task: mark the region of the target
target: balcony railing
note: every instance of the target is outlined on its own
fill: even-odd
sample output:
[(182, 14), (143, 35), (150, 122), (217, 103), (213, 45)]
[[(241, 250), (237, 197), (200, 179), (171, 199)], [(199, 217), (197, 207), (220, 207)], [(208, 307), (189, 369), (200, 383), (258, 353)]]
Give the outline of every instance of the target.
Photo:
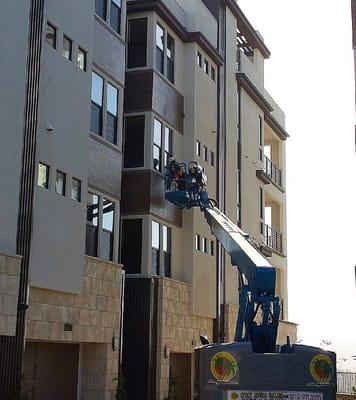
[(277, 252), (282, 254), (283, 253), (282, 240), (282, 235), (277, 229), (266, 224), (264, 224), (264, 231), (265, 243), (268, 247)]
[(268, 178), (274, 183), (281, 187), (282, 185), (282, 175), (281, 171), (277, 165), (266, 156), (264, 156), (264, 171)]

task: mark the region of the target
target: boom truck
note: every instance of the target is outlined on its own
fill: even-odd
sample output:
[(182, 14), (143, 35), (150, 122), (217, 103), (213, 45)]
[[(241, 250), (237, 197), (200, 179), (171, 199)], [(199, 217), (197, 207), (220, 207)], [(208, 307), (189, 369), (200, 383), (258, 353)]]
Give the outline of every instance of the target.
[(195, 399), (204, 400), (336, 400), (336, 354), (319, 348), (298, 344), (291, 344), (289, 338), (285, 345), (277, 345), (277, 339), (280, 310), (280, 299), (275, 295), (276, 279), (276, 270), (262, 253), (257, 243), (238, 227), (217, 207), (217, 203), (210, 198), (206, 189), (207, 181), (203, 168), (197, 162), (181, 163), (171, 158), (165, 174), (166, 192), (165, 199), (182, 209), (200, 208), (214, 235), (231, 258), (232, 265), (236, 266), (239, 272), (241, 286), (239, 292), (239, 309), (236, 328), (235, 341), (231, 343), (205, 343), (195, 350)]

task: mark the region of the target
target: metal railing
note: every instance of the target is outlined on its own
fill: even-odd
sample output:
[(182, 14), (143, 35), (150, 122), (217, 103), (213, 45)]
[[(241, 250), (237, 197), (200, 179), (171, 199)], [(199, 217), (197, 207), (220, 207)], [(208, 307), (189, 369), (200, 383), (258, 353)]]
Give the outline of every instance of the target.
[(270, 180), (279, 186), (282, 186), (282, 175), (281, 171), (277, 165), (266, 156), (264, 156), (264, 171)]
[(270, 248), (282, 254), (283, 253), (282, 240), (282, 235), (277, 229), (266, 224), (264, 224), (264, 230), (265, 244)]
[(356, 390), (356, 373), (352, 372), (345, 372), (339, 371), (341, 372), (337, 372), (337, 392), (343, 394), (353, 394)]

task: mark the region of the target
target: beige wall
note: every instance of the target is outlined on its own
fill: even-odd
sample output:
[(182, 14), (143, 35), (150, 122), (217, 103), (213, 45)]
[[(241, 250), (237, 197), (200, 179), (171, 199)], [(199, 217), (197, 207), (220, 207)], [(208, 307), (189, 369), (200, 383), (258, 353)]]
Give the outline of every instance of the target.
[(0, 335), (10, 336), (14, 336), (16, 332), (16, 328), (17, 308), (19, 285), (21, 262), (21, 257), (8, 255), (0, 252)]

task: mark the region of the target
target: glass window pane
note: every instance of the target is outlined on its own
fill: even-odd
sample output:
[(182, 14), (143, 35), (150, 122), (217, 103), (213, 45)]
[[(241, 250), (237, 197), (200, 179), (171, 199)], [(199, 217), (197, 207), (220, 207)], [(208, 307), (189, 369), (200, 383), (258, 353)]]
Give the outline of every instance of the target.
[(216, 78), (216, 72), (214, 67), (211, 67), (211, 77), (214, 82)]
[(66, 178), (66, 174), (62, 172), (57, 170), (56, 173), (56, 180), (55, 189), (56, 193), (57, 193), (64, 196), (65, 194)]
[(145, 123), (145, 116), (136, 116), (132, 117), (126, 117), (125, 132), (124, 166), (126, 168), (143, 167), (144, 163), (144, 145)]
[(62, 55), (67, 59), (70, 60), (72, 60), (72, 42), (68, 37), (64, 36), (63, 39)]
[(49, 23), (47, 23), (46, 32), (46, 41), (51, 47), (56, 48), (56, 28)]
[(91, 117), (90, 126), (91, 132), (95, 133), (99, 135), (102, 135), (103, 115), (101, 106), (99, 106), (93, 102), (91, 102)]
[(140, 19), (128, 21), (128, 50), (127, 54), (128, 62), (127, 61), (128, 68), (142, 67), (146, 66), (147, 50), (147, 20), (146, 18)]
[(111, 28), (115, 30), (116, 32), (120, 34), (121, 22), (121, 2), (118, 0), (112, 0), (111, 2), (110, 15), (110, 24)]
[(160, 50), (164, 51), (164, 31), (162, 27), (158, 24), (156, 26), (156, 45)]
[(117, 111), (118, 95), (118, 91), (115, 87), (110, 84), (108, 84), (107, 87), (107, 111), (111, 113), (112, 115), (117, 116)]
[(207, 60), (205, 58), (204, 63), (204, 72), (207, 74), (209, 74), (209, 64)]
[(75, 178), (72, 179), (72, 183), (71, 198), (74, 200), (80, 202), (81, 200), (81, 181)]
[(202, 67), (202, 56), (200, 52), (198, 50), (197, 55), (197, 65), (200, 67)]
[(200, 250), (201, 246), (200, 248), (200, 235), (196, 234), (195, 239), (195, 246), (196, 250)]
[(103, 78), (102, 78), (94, 72), (92, 74), (92, 88), (91, 97), (92, 101), (96, 103), (97, 105), (102, 106), (103, 92)]
[(174, 61), (174, 40), (171, 36), (167, 34), (167, 56), (170, 60)]
[(96, 227), (98, 226), (99, 212), (99, 197), (96, 195), (89, 192), (88, 194), (87, 201), (87, 222), (88, 224)]
[(154, 121), (154, 142), (157, 146), (161, 147), (161, 142), (162, 126), (161, 122), (156, 119)]
[(162, 228), (162, 244), (163, 250), (164, 252), (168, 252), (168, 229), (167, 227), (163, 225)]
[(201, 146), (199, 141), (196, 141), (196, 155), (199, 156), (200, 156), (201, 152)]
[(161, 171), (161, 150), (158, 146), (154, 145), (153, 148), (153, 168), (158, 171)]
[(80, 69), (84, 71), (86, 71), (86, 52), (79, 47), (78, 49), (77, 60), (77, 64)]
[(95, 13), (103, 19), (106, 20), (106, 14), (107, 4), (107, 0), (95, 0)]
[(214, 242), (215, 241), (211, 240), (210, 247), (210, 253), (213, 257), (214, 255)]
[(159, 234), (160, 226), (158, 222), (152, 221), (152, 248), (159, 249), (160, 246), (159, 245), (160, 242), (159, 238)]
[(108, 112), (106, 118), (106, 138), (110, 143), (117, 144), (117, 117)]
[(170, 128), (166, 127), (165, 128), (165, 146), (164, 144), (165, 151), (169, 153), (170, 154), (172, 154), (172, 140), (173, 132)]
[(210, 155), (211, 165), (214, 166), (215, 162), (214, 152), (212, 151), (211, 150)]
[(104, 198), (103, 201), (103, 229), (107, 230), (108, 231), (113, 232), (114, 223), (114, 219), (115, 203), (108, 200)]
[(38, 178), (38, 186), (39, 186), (43, 188), (48, 189), (49, 185), (49, 167), (46, 165), (42, 163), (39, 163)]

